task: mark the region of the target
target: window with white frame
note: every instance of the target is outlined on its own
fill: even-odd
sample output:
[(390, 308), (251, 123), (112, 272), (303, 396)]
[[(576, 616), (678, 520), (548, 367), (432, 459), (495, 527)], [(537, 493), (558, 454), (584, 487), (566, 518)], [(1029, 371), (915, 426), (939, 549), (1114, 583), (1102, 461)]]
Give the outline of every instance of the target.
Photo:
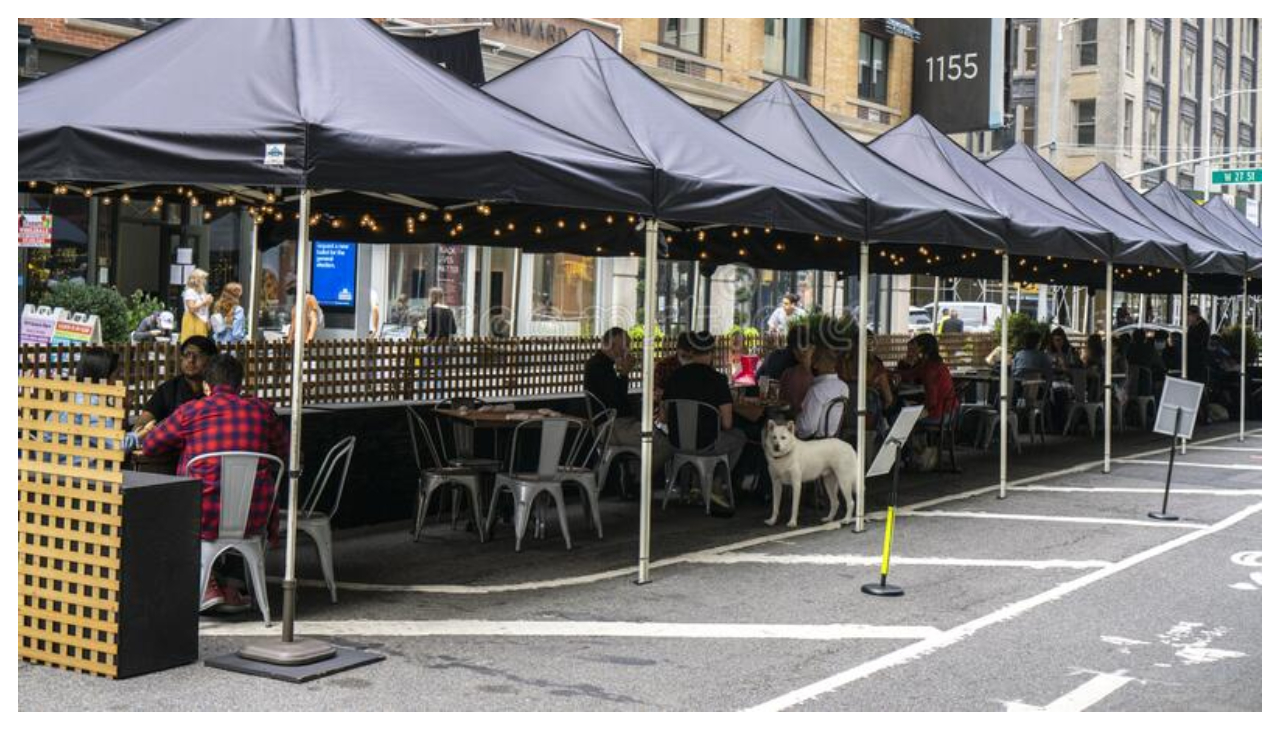
[(1144, 126), (1143, 153), (1144, 157), (1150, 159), (1160, 159), (1160, 150), (1162, 143), (1163, 111), (1160, 107), (1148, 104), (1144, 110)]
[(1137, 23), (1136, 19), (1130, 18), (1126, 20), (1125, 53), (1125, 70), (1131, 74), (1135, 72), (1136, 66)]
[(703, 30), (704, 18), (661, 18), (660, 23), (660, 44), (696, 55), (703, 55)]
[(1154, 80), (1164, 81), (1164, 33), (1161, 29), (1149, 27), (1147, 31), (1146, 43), (1147, 77)]
[(807, 82), (809, 73), (810, 39), (810, 18), (764, 18), (764, 43), (763, 68), (768, 73)]
[(1124, 102), (1122, 143), (1124, 148), (1123, 153), (1127, 155), (1132, 155), (1133, 151), (1134, 118), (1135, 104), (1133, 97), (1126, 97)]
[(1098, 50), (1098, 41), (1097, 37), (1098, 23), (1097, 18), (1090, 18), (1079, 21), (1076, 30), (1076, 68), (1085, 68), (1097, 66)]
[(1182, 96), (1188, 98), (1196, 98), (1198, 86), (1198, 54), (1196, 48), (1190, 45), (1184, 44), (1182, 48), (1180, 87)]
[(1075, 146), (1080, 147), (1093, 147), (1096, 143), (1096, 99), (1086, 99), (1073, 101), (1073, 111), (1075, 134)]

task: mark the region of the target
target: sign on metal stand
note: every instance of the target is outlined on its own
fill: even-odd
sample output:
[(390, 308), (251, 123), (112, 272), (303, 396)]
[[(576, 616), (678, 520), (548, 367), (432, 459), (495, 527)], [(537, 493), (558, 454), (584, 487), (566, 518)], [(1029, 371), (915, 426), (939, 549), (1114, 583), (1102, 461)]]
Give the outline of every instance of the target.
[(923, 406), (911, 406), (903, 409), (896, 420), (881, 449), (866, 474), (867, 478), (884, 474), (892, 470), (892, 485), (889, 505), (887, 511), (885, 536), (883, 546), (881, 569), (879, 581), (862, 585), (861, 590), (868, 595), (897, 597), (904, 594), (903, 588), (887, 583), (898, 495), (899, 476), (904, 446), (923, 410)]
[(1167, 521), (1177, 521), (1179, 517), (1168, 512), (1168, 505), (1173, 467), (1179, 438), (1190, 440), (1193, 432), (1204, 387), (1201, 383), (1173, 377), (1166, 377), (1153, 431), (1153, 433), (1170, 436), (1172, 441), (1162, 507), (1159, 512), (1152, 511), (1147, 514), (1152, 519)]

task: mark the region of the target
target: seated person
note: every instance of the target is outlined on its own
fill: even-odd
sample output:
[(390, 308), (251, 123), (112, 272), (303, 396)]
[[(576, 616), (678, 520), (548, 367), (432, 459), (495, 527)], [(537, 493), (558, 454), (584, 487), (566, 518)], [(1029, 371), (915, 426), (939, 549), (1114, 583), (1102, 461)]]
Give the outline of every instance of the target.
[(168, 338), (173, 334), (174, 326), (174, 315), (164, 309), (145, 316), (134, 330), (133, 337), (134, 341), (152, 341), (158, 338)]
[[(992, 369), (999, 369), (1000, 365), (1000, 361), (1003, 350), (1001, 346), (997, 345), (984, 359), (985, 363)], [(1004, 357), (1008, 365), (1012, 365), (1012, 357)]]
[(1166, 373), (1173, 371), (1181, 371), (1181, 333), (1177, 332), (1171, 333), (1160, 332), (1165, 336), (1167, 343), (1161, 351), (1163, 366)]
[(1033, 330), (1025, 333), (1022, 338), (1021, 348), (1015, 354), (1013, 360), (1012, 376), (1017, 379), (1028, 380), (1042, 380), (1047, 383), (1052, 381), (1053, 373), (1053, 364), (1048, 354), (1040, 349), (1040, 333)]
[[(205, 397), (183, 403), (141, 440), (139, 447), (144, 456), (177, 451), (181, 453), (179, 474), (186, 474), (187, 462), (203, 454), (226, 451), (248, 451), (271, 454), (287, 460), (287, 430), (271, 403), (255, 397), (242, 395), (243, 367), (233, 355), (218, 355), (209, 360), (204, 376)], [(266, 534), (274, 543), (278, 526), (278, 515), (275, 505), (275, 477), (271, 468), (261, 462), (255, 480), (245, 537)], [(213, 540), (218, 538), (221, 500), (220, 487), (221, 465), (214, 459), (195, 464), (190, 474), (203, 482), (200, 539)], [(201, 603), (201, 610), (223, 604), (238, 606), (249, 605), (247, 597), (225, 585), (217, 576), (211, 576)]]
[(906, 343), (906, 352), (903, 358), (897, 362), (896, 369), (900, 371), (906, 371), (915, 367), (920, 361), (920, 351), (915, 337)]
[[(828, 405), (839, 398), (849, 398), (849, 388), (836, 374), (837, 356), (835, 352), (826, 347), (821, 346), (816, 348), (812, 356), (812, 367), (815, 374), (796, 418), (796, 433), (800, 438), (823, 437), (838, 437), (844, 413), (841, 406), (832, 407), (830, 415), (827, 414)], [(829, 419), (823, 424), (824, 415)]]
[(771, 352), (757, 368), (756, 373), (757, 381), (764, 378), (776, 380), (780, 379), (785, 371), (796, 364), (800, 350), (808, 343), (809, 335), (806, 325), (794, 325), (787, 332), (787, 346)]
[(941, 357), (937, 337), (928, 333), (917, 335), (912, 341), (918, 354), (918, 361), (915, 366), (898, 374), (902, 382), (917, 382), (923, 385), (925, 411), (919, 423), (929, 425), (937, 425), (959, 408), (959, 403), (954, 388), (949, 369)]
[(780, 399), (790, 407), (792, 414), (798, 413), (803, 403), (808, 390), (814, 379), (812, 364), (815, 348), (811, 343), (805, 343), (796, 353), (796, 363), (784, 371), (780, 379), (779, 390)]
[[(109, 381), (117, 376), (118, 355), (102, 347), (86, 347), (77, 365), (75, 377), (78, 381)], [(46, 416), (46, 421), (95, 428), (102, 426), (113, 427), (122, 434), (124, 430), (123, 418), (116, 422), (103, 422), (108, 417), (92, 414), (71, 416), (64, 410), (50, 410)], [(121, 449), (123, 444), (119, 438), (84, 437), (82, 445), (100, 449), (111, 450)], [(104, 405), (103, 400), (108, 397), (95, 394), (74, 393), (74, 403), (78, 406), (95, 406)], [(81, 466), (82, 458), (74, 455), (69, 462), (73, 466)], [(59, 443), (66, 444), (68, 439), (67, 434), (58, 434)], [(67, 457), (60, 454), (57, 458), (58, 463), (67, 463)], [(45, 440), (51, 442), (54, 434), (46, 433)]]
[[(882, 417), (897, 412), (897, 404), (891, 375), (880, 357), (873, 352), (875, 348), (875, 334), (868, 332), (867, 371), (868, 387), (878, 398), (868, 398), (868, 411), (866, 415), (866, 427), (874, 429)], [(855, 339), (850, 349), (840, 354), (837, 366), (838, 376), (849, 386), (851, 404), (856, 404), (856, 388), (858, 380), (857, 343)]]
[(204, 397), (203, 372), (210, 359), (217, 354), (217, 346), (210, 338), (200, 335), (193, 335), (183, 342), (180, 349), (180, 375), (162, 383), (143, 407), (135, 425), (135, 431), (141, 435), (155, 423), (165, 419), (186, 402)]
[[(701, 453), (728, 455), (731, 473), (740, 458), (747, 439), (743, 431), (733, 426), (733, 404), (727, 378), (711, 366), (715, 338), (703, 330), (690, 335), (690, 361), (673, 372), (667, 381), (664, 395), (665, 401), (690, 400), (709, 404), (716, 409), (716, 417), (700, 411), (696, 441)], [(676, 422), (674, 408), (668, 406), (666, 417), (671, 445), (680, 444), (679, 423)], [(718, 496), (713, 493), (712, 500), (718, 502)]]
[(1075, 349), (1070, 343), (1063, 328), (1058, 326), (1051, 333), (1048, 341), (1045, 345), (1045, 352), (1051, 361), (1053, 373), (1060, 376), (1065, 376), (1071, 369), (1083, 367), (1082, 361)]
[(690, 332), (681, 332), (677, 338), (675, 353), (655, 363), (653, 373), (654, 402), (660, 403), (667, 379), (677, 369), (688, 362), (691, 352), (689, 341)]
[[(641, 444), (641, 420), (632, 409), (629, 393), (629, 375), (637, 362), (629, 350), (630, 338), (626, 330), (614, 326), (603, 334), (599, 350), (587, 362), (584, 372), (584, 389), (601, 403), (603, 408), (615, 410), (615, 421), (610, 437), (610, 444), (639, 448)], [(656, 471), (664, 464), (669, 454), (665, 440), (655, 433), (653, 444), (653, 466)]]

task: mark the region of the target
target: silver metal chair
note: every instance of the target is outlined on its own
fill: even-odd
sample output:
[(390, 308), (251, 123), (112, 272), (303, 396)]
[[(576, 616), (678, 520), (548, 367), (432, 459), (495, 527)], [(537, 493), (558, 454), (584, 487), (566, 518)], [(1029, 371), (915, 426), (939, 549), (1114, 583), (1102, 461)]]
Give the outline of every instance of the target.
[[(817, 440), (829, 438), (842, 438), (850, 420), (850, 399), (846, 396), (840, 396), (828, 402), (824, 408), (818, 430), (810, 436), (808, 440)], [(813, 505), (815, 509), (820, 509), (825, 501), (826, 494), (824, 489), (813, 489)], [(841, 407), (840, 415), (836, 418), (834, 411), (837, 406)], [(856, 444), (856, 431), (854, 435)]]
[(1150, 368), (1143, 366), (1131, 366), (1124, 384), (1126, 394), (1124, 414), (1127, 418), (1129, 406), (1136, 406), (1138, 410), (1140, 426), (1143, 431), (1148, 430), (1149, 419), (1153, 419), (1156, 408), (1156, 397), (1152, 394), (1153, 386), (1153, 376)]
[[(540, 496), (549, 495), (555, 502), (562, 534), (567, 549), (571, 549), (571, 541), (565, 509), (562, 485), (565, 469), (570, 466), (565, 447), (571, 430), (581, 427), (578, 421), (565, 418), (539, 418), (520, 423), (514, 431), (507, 470), (497, 475), (489, 506), (486, 529), (491, 529), (497, 514), (497, 506), (502, 491), (510, 492), (515, 502), (513, 519), (516, 539), (516, 552), (520, 551), (534, 503)], [(516, 467), (521, 444), (536, 433), (538, 440), (536, 469), (532, 472), (517, 472)]]
[(264, 624), (270, 627), (270, 612), (265, 579), (265, 532), (249, 535), (245, 534), (253, 501), (255, 482), (260, 465), (265, 462), (268, 468), (274, 464), (276, 471), (272, 493), (273, 502), (285, 470), (284, 462), (274, 455), (256, 452), (228, 451), (198, 455), (187, 462), (186, 471), (190, 475), (192, 466), (208, 460), (218, 460), (220, 469), (219, 481), (220, 507), (218, 537), (213, 540), (201, 540), (201, 564), (199, 590), (202, 596), (209, 579), (214, 562), (225, 552), (232, 551), (242, 555), (252, 585), (255, 600), (263, 617)]
[(1030, 444), (1034, 445), (1037, 431), (1039, 432), (1042, 444), (1045, 443), (1045, 435), (1047, 431), (1048, 415), (1048, 397), (1051, 390), (1050, 384), (1046, 381), (1038, 379), (1025, 379), (1020, 381), (1021, 387), (1021, 402), (1018, 407), (1020, 420), (1026, 423)]
[(433, 441), (432, 430), (424, 420), (410, 407), (406, 407), (414, 458), (418, 471), (418, 492), (413, 533), (415, 542), (419, 539), (425, 520), (431, 496), (442, 486), (454, 491), (464, 490), (470, 500), (477, 532), (482, 543), (488, 539), (483, 518), (482, 479), (480, 472), (467, 467), (445, 466), (436, 445)]
[(1106, 404), (1099, 398), (1092, 397), (1088, 385), (1088, 372), (1082, 368), (1072, 368), (1070, 372), (1072, 383), (1072, 400), (1065, 419), (1063, 435), (1067, 436), (1071, 434), (1073, 427), (1078, 416), (1083, 414), (1088, 420), (1088, 424), (1091, 437), (1096, 437), (1096, 425), (1104, 410)]
[[(663, 407), (677, 437), (673, 442), (674, 450), (667, 471), (667, 482), (662, 505), (664, 510), (673, 491), (677, 490), (678, 477), (685, 466), (692, 466), (696, 471), (707, 514), (711, 513), (711, 494), (716, 473), (723, 465), (730, 507), (735, 507), (731, 478), (731, 470), (728, 454), (709, 454), (719, 434), (720, 414), (716, 408), (708, 403), (684, 399), (676, 399), (663, 401)], [(699, 414), (706, 414), (714, 419), (716, 430), (711, 436), (709, 444), (700, 446), (700, 441), (707, 442), (706, 438), (699, 439)]]
[[(332, 556), (332, 537), (331, 520), (338, 510), (344, 490), (350, 463), (357, 437), (353, 435), (339, 440), (327, 453), (305, 497), (299, 505), (297, 530), (310, 537), (316, 549), (322, 573), (333, 603), (337, 603), (337, 595)], [(320, 500), (329, 491), (335, 492), (327, 512), (320, 510)]]
[(603, 540), (603, 525), (600, 517), (599, 498), (604, 483), (598, 478), (598, 465), (601, 459), (611, 433), (616, 413), (612, 408), (596, 414), (591, 420), (591, 429), (580, 429), (578, 438), (571, 452), (567, 466), (562, 468), (560, 474), (562, 482), (575, 484), (580, 487), (583, 497), (584, 508), (589, 524), (595, 526), (599, 538)]
[[(607, 482), (611, 467), (616, 460), (623, 458), (641, 460), (641, 450), (639, 445), (623, 445), (612, 443), (606, 439), (597, 468), (597, 480), (602, 491)], [(597, 414), (608, 410), (601, 400), (589, 392), (585, 392), (585, 399), (588, 416), (594, 424)], [(619, 495), (625, 496), (627, 479), (624, 467), (619, 483)]]
[[(502, 469), (501, 459), (474, 456), (474, 430), (470, 425), (454, 421), (449, 430), (453, 447), (449, 449), (450, 439), (446, 438), (444, 419), (433, 415), (433, 422), (436, 428), (442, 465), (471, 468), (485, 473), (496, 473)], [(435, 410), (444, 409), (448, 410), (466, 408), (470, 410), (476, 410), (486, 405), (481, 399), (458, 397), (436, 403)]]

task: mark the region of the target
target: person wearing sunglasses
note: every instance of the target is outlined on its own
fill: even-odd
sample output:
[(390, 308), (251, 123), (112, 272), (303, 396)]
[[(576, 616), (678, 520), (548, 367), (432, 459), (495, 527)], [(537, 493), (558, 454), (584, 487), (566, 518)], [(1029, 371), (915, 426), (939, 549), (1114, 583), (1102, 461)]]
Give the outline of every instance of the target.
[(204, 371), (210, 359), (218, 353), (217, 345), (210, 338), (195, 334), (184, 341), (180, 349), (180, 374), (160, 385), (143, 408), (135, 425), (135, 433), (141, 435), (174, 412), (182, 404), (204, 396)]

